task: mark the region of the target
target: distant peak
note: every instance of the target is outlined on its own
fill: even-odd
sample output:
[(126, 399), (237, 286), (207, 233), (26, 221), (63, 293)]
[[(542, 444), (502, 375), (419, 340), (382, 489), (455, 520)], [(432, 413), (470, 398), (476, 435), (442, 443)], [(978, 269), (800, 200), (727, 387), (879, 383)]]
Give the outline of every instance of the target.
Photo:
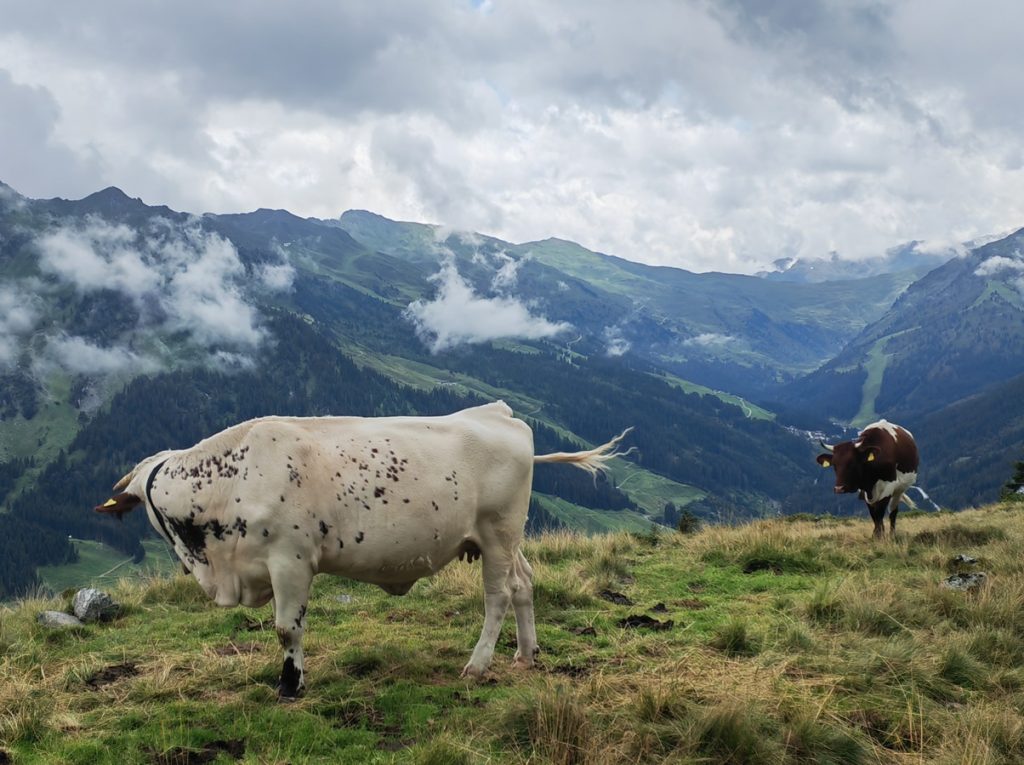
[(339, 220), (343, 221), (347, 220), (351, 221), (353, 220), (368, 219), (393, 223), (394, 221), (382, 215), (363, 209), (352, 209), (344, 212), (339, 216)]
[(96, 200), (100, 199), (117, 200), (126, 200), (131, 201), (131, 198), (116, 186), (109, 186), (88, 196), (84, 199), (91, 199)]

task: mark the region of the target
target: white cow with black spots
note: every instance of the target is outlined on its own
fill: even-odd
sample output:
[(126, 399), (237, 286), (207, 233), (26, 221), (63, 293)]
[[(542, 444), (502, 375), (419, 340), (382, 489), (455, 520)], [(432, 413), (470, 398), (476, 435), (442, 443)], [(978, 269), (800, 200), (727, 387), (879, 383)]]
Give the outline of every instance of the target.
[(534, 456), (532, 430), (501, 401), (440, 417), (326, 418), (265, 417), (238, 424), (183, 450), (164, 451), (142, 461), (113, 487), (119, 493), (95, 510), (120, 515), (143, 503), (151, 522), (210, 597), (221, 606), (261, 606), (274, 598), (275, 626), (285, 654), (278, 694), (293, 699), (304, 691), (302, 639), (311, 582), (316, 573), (331, 573), (379, 585), (391, 594), (405, 594), (418, 579), (436, 573), (456, 557), (482, 558), (485, 605), (484, 628), (462, 675), (479, 677), (489, 665), (508, 604), (514, 607), (517, 629), (516, 667), (532, 668), (537, 648), (532, 596), (532, 571), (520, 549), (528, 509), (534, 463), (565, 462), (592, 472), (602, 468), (625, 433), (594, 450)]

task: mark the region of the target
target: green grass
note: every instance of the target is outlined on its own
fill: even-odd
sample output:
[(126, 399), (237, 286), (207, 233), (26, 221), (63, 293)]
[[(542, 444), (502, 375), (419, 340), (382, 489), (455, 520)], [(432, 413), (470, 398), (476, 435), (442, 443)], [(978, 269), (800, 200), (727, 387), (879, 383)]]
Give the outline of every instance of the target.
[(669, 373), (650, 373), (672, 386), (689, 393), (696, 393), (702, 396), (711, 395), (716, 397), (723, 401), (741, 409), (747, 418), (765, 420), (775, 420), (775, 414), (738, 396), (706, 387), (683, 379)]
[(853, 427), (863, 427), (879, 419), (875, 404), (880, 390), (890, 355), (885, 353), (885, 348), (889, 340), (912, 330), (905, 330), (882, 337), (873, 344), (867, 353), (864, 365), (866, 377), (862, 387), (862, 398), (860, 408), (849, 424)]
[(102, 543), (91, 540), (73, 540), (80, 559), (74, 564), (38, 567), (37, 572), (44, 585), (54, 592), (61, 592), (69, 588), (78, 588), (86, 586), (108, 586), (126, 577), (149, 577), (159, 574), (170, 574), (179, 567), (176, 561), (169, 556), (169, 547), (161, 540), (149, 539), (142, 542), (147, 554), (140, 564), (134, 564), (131, 557)]
[(588, 533), (603, 533), (620, 530), (644, 532), (650, 529), (652, 522), (643, 515), (630, 511), (611, 512), (595, 510), (577, 505), (561, 498), (540, 493), (534, 493), (534, 496), (546, 510), (571, 528)]
[(79, 429), (78, 412), (69, 402), (71, 379), (64, 374), (54, 374), (47, 381), (44, 392), (40, 395), (38, 413), (29, 421), (20, 416), (0, 421), (0, 459), (5, 461), (14, 458), (34, 457), (40, 466), (53, 459), (59, 451), (69, 444)]
[(621, 458), (608, 463), (610, 476), (618, 488), (629, 496), (632, 501), (642, 510), (651, 516), (661, 516), (666, 502), (673, 502), (679, 509), (706, 496), (706, 492), (691, 486), (674, 481), (638, 467), (633, 463)]
[(994, 294), (999, 296), (1011, 305), (1018, 306), (1022, 305), (1022, 299), (1020, 294), (1002, 282), (992, 280), (988, 280), (984, 290), (975, 300), (967, 310), (973, 309), (986, 301)]
[(875, 403), (880, 390), (888, 360), (888, 356), (883, 352), (890, 336), (886, 336), (873, 344), (866, 357), (865, 364), (867, 375), (862, 388), (862, 398), (860, 408), (851, 422), (852, 427), (862, 427), (876, 421), (878, 417), (875, 407)]
[[(903, 520), (900, 540), (873, 542), (868, 524), (764, 521), (740, 527), (710, 527), (697, 534), (554, 534), (528, 541), (523, 550), (533, 567), (541, 666), (528, 672), (510, 668), (515, 631), (508, 617), (488, 679), (479, 683), (458, 679), (482, 625), (481, 566), (455, 562), (437, 576), (418, 582), (404, 598), (391, 598), (375, 587), (331, 577), (316, 578), (308, 610), (306, 698), (281, 705), (273, 691), (282, 658), (268, 608), (218, 610), (189, 577), (122, 581), (111, 588), (125, 612), (116, 622), (50, 633), (34, 623), (39, 609), (66, 607), (65, 599), (29, 600), (0, 610), (0, 752), (18, 765), (56, 762), (134, 764), (188, 760), (257, 763), (655, 763), (1017, 763), (1024, 759), (1024, 616), (1019, 605), (1024, 599), (1024, 513), (990, 508), (956, 515), (921, 516)], [(964, 540), (993, 576), (977, 594), (952, 593), (937, 586)], [(624, 629), (619, 620), (642, 612), (674, 623), (670, 630)], [(624, 593), (635, 605), (615, 605), (598, 596), (602, 588)], [(770, 560), (772, 567), (749, 570), (753, 560)]]

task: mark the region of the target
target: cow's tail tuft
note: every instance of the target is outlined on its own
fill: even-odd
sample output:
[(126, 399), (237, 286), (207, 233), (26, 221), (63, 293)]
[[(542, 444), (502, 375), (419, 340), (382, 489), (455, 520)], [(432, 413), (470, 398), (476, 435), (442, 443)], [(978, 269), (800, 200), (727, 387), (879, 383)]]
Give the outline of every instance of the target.
[(909, 495), (909, 492), (905, 492), (900, 496), (900, 500), (908, 505), (911, 510), (919, 510), (919, 508)]
[(628, 455), (636, 450), (634, 446), (623, 452), (616, 451), (615, 448), (633, 428), (629, 427), (619, 435), (608, 442), (591, 450), (570, 453), (562, 452), (534, 456), (534, 463), (567, 463), (586, 471), (595, 476), (599, 472), (608, 470), (607, 462), (614, 458)]

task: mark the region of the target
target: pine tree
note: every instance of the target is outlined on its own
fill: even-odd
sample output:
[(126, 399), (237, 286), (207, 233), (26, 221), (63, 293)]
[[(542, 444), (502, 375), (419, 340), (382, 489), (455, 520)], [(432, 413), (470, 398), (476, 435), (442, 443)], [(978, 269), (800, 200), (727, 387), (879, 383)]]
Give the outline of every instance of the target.
[(1015, 462), (1013, 477), (1004, 485), (1001, 497), (1003, 501), (1007, 501), (1024, 502), (1024, 460)]

